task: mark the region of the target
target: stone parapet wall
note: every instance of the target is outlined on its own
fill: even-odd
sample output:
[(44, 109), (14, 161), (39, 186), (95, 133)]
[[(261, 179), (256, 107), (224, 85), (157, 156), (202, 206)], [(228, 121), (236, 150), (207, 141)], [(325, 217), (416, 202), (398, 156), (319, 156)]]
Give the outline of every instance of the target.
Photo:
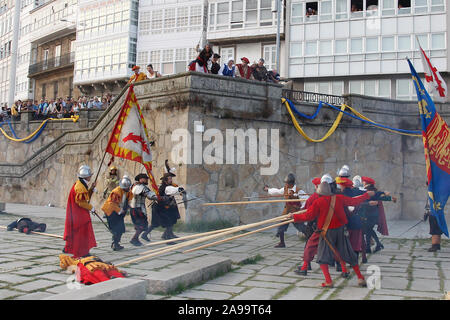
[[(336, 170), (346, 163), (350, 166), (352, 174), (373, 176), (380, 188), (399, 196), (399, 204), (385, 203), (388, 218), (416, 219), (422, 217), (426, 199), (424, 158), (422, 140), (415, 137), (402, 136), (361, 124), (358, 120), (344, 116), (341, 125), (329, 139), (322, 143), (308, 143), (295, 129), (284, 106), (280, 102), (282, 86), (238, 79), (194, 73), (186, 73), (135, 83), (135, 93), (142, 108), (149, 133), (156, 142), (152, 150), (154, 161), (154, 173), (157, 183), (164, 172), (164, 160), (168, 159), (177, 170), (175, 182), (186, 187), (190, 196), (203, 198), (188, 203), (187, 220), (215, 220), (221, 218), (230, 220), (234, 223), (247, 223), (275, 216), (281, 213), (283, 206), (276, 204), (217, 207), (205, 207), (200, 204), (205, 202), (236, 201), (255, 194), (263, 194), (262, 188), (266, 184), (272, 187), (282, 187), (284, 177), (290, 172), (296, 173), (298, 185), (308, 192), (313, 192), (312, 178), (327, 173), (336, 175)], [(92, 126), (93, 119), (89, 119), (74, 130), (65, 131), (63, 127), (55, 127), (51, 134), (29, 145), (0, 141), (3, 150), (14, 150), (14, 154), (0, 160), (0, 202), (15, 202), (39, 205), (52, 204), (61, 207), (65, 206), (68, 193), (76, 178), (76, 171), (81, 164), (89, 164), (94, 171), (98, 170), (108, 139), (126, 95), (126, 87), (114, 103)], [(279, 129), (279, 149), (267, 146), (268, 151), (279, 152), (279, 169), (276, 175), (262, 176), (260, 169), (268, 165), (248, 164), (249, 144), (237, 146), (236, 153), (246, 152), (246, 164), (235, 164), (175, 163), (170, 155), (175, 144), (171, 139), (172, 132), (180, 128), (187, 129), (192, 136), (195, 132), (194, 121), (200, 121), (206, 130), (214, 128), (219, 130), (225, 138), (226, 129), (270, 129)], [(374, 120), (387, 125), (408, 129), (420, 129), (417, 104), (353, 95), (345, 97), (347, 103)], [(298, 119), (306, 132), (313, 138), (322, 137), (329, 129), (338, 112), (324, 107), (316, 120)], [(119, 167), (119, 173), (133, 177), (144, 170), (142, 166), (134, 162), (116, 159), (114, 163)], [(97, 209), (101, 206), (106, 166), (110, 159), (108, 154), (102, 166), (97, 186), (99, 193), (93, 197), (92, 202)], [(305, 104), (296, 106), (304, 113), (313, 114), (317, 105)], [(448, 105), (437, 105), (444, 118), (449, 121)], [(17, 134), (23, 137), (29, 129), (18, 129)], [(203, 142), (202, 149), (206, 148), (211, 142)]]

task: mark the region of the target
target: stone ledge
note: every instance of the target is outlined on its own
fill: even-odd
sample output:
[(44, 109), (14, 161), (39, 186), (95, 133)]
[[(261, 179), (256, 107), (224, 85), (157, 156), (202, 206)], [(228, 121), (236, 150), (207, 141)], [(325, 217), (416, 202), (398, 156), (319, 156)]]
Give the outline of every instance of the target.
[(231, 268), (231, 259), (218, 256), (209, 256), (192, 259), (191, 261), (178, 265), (159, 271), (152, 271), (145, 277), (147, 288), (147, 292), (153, 294), (166, 294), (180, 286), (186, 287), (190, 285), (194, 284), (214, 278), (219, 273), (223, 273), (229, 271)]
[(54, 295), (42, 300), (140, 300), (145, 299), (147, 294), (146, 289), (146, 281), (136, 279), (118, 278), (89, 286), (87, 286), (78, 290), (74, 290), (61, 294)]

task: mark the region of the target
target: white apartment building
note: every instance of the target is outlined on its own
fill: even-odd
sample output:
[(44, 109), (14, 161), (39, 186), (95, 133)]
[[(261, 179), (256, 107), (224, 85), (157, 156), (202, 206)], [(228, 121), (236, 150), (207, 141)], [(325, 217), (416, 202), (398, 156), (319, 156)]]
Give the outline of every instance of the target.
[(137, 52), (137, 57), (136, 64), (141, 67), (141, 71), (146, 72), (146, 66), (151, 63), (153, 68), (162, 74), (167, 75), (186, 71), (188, 63), (196, 58), (197, 54), (196, 47), (198, 45), (200, 49), (205, 43), (205, 21), (207, 5), (205, 0), (141, 0), (139, 3), (139, 18)]
[(75, 63), (74, 84), (85, 94), (100, 95), (106, 92), (117, 92), (121, 90), (132, 73), (131, 69), (136, 61), (136, 52), (138, 17), (138, 0), (78, 0), (78, 7)]
[[(221, 62), (226, 63), (229, 58), (234, 58), (236, 63), (241, 63), (240, 59), (245, 56), (249, 59), (251, 63), (256, 62), (262, 57), (265, 61), (268, 70), (276, 69), (276, 46), (277, 24), (277, 14), (273, 11), (276, 7), (276, 1), (270, 0), (209, 0), (207, 38), (208, 42), (214, 45), (214, 52), (218, 52), (221, 56)], [(281, 17), (280, 30), (281, 44), (280, 57), (285, 57), (284, 32), (284, 14), (285, 10), (283, 7)], [(286, 77), (288, 69), (285, 59), (280, 59), (280, 68), (279, 72), (282, 77)]]
[[(295, 88), (306, 91), (338, 95), (345, 93), (353, 93), (398, 99), (415, 100), (415, 93), (405, 57), (409, 57), (418, 72), (423, 72), (417, 39), (434, 64), (448, 82), (448, 73), (450, 65), (450, 54), (448, 49), (450, 16), (448, 12), (448, 1), (443, 0), (293, 0), (288, 0), (286, 41), (290, 46), (285, 58), (288, 63), (288, 77), (294, 80)], [(310, 7), (314, 15), (306, 15)]]

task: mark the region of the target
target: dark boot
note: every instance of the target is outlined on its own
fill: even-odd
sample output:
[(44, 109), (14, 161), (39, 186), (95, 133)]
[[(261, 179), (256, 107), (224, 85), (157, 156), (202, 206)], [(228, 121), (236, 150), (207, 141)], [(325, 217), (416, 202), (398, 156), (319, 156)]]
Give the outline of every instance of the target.
[(340, 264), (341, 263), (336, 262), (336, 271), (338, 272), (342, 272), (342, 268)]
[(145, 230), (141, 236), (141, 238), (148, 242), (150, 242), (151, 241), (149, 237), (148, 238), (148, 234), (154, 229), (150, 226), (146, 231)]
[(432, 244), (432, 245), (428, 250), (428, 252), (435, 252), (439, 250), (440, 250), (440, 244)]
[(307, 270), (302, 270), (298, 268), (294, 270), (294, 273), (298, 274), (296, 275), (307, 276)]
[(308, 263), (308, 269), (306, 270), (312, 270), (311, 263)]
[(384, 247), (381, 243), (378, 245), (377, 245), (373, 252), (375, 253), (385, 248)]
[(167, 228), (162, 235), (161, 238), (164, 240), (169, 240), (170, 239), (168, 234), (167, 233)]
[(275, 248), (285, 248), (286, 246), (285, 247), (284, 237), (284, 233), (279, 233), (280, 240), (279, 244), (276, 245)]
[(178, 236), (176, 236), (173, 232), (173, 226), (169, 227), (168, 228), (168, 233), (170, 237), (170, 238), (174, 239), (172, 238), (178, 238)]
[(131, 240), (130, 243), (134, 245), (135, 246), (142, 246), (142, 244), (139, 240), (139, 235), (141, 234), (142, 230), (137, 230), (135, 234)]

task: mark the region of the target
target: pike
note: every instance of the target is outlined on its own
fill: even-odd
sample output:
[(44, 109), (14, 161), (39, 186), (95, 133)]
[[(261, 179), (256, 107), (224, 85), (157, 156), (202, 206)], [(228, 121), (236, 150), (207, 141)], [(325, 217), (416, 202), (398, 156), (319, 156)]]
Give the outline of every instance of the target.
[[(242, 197), (245, 199), (262, 199), (279, 198), (284, 197), (284, 195), (269, 195), (265, 196), (258, 196)], [(308, 194), (304, 193), (306, 194), (301, 194), (298, 196), (310, 196), (313, 194)]]
[[(39, 232), (31, 231), (32, 234), (34, 234), (46, 236), (57, 238), (63, 239), (63, 236), (51, 234)], [(8, 228), (4, 226), (0, 226), (1, 229), (6, 229)]]
[(271, 203), (277, 203), (282, 202), (280, 203), (291, 202), (306, 202), (306, 200), (300, 199), (284, 199), (282, 200), (269, 200), (249, 201), (244, 201), (232, 202), (212, 203), (206, 203), (202, 205), (205, 206), (209, 206), (228, 205), (237, 205), (246, 204), (244, 205), (252, 204)]

